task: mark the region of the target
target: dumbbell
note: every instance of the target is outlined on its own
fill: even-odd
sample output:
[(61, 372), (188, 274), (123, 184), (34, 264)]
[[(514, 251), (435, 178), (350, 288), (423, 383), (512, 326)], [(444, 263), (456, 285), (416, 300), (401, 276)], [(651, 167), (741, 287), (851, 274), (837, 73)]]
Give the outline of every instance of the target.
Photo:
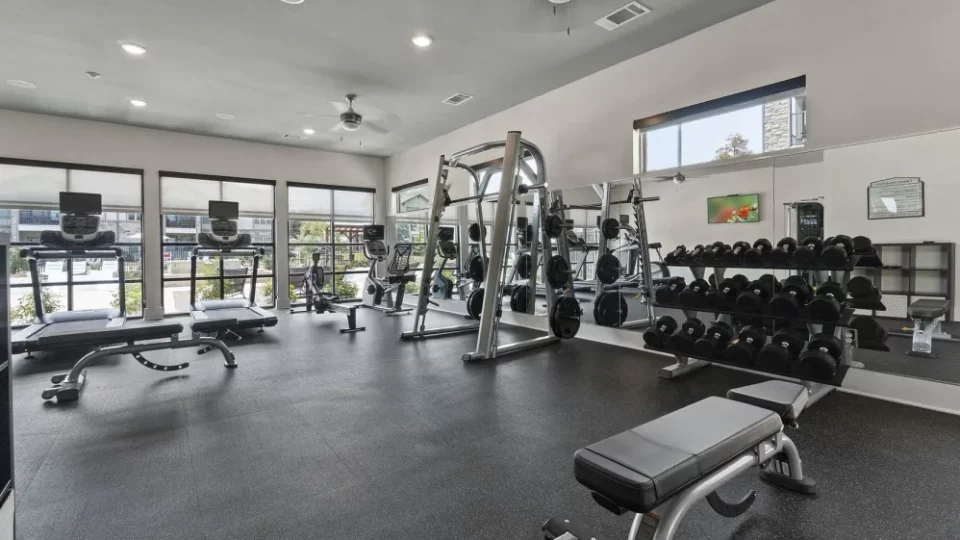
[(832, 334), (822, 333), (814, 335), (808, 344), (806, 349), (796, 361), (792, 367), (793, 373), (803, 379), (822, 381), (831, 381), (835, 374), (838, 363), (843, 351), (843, 344), (841, 340)]
[(656, 321), (655, 326), (648, 329), (643, 333), (643, 339), (648, 346), (659, 349), (664, 349), (666, 341), (677, 329), (677, 324), (676, 320), (669, 316), (662, 316)]
[(824, 243), (820, 238), (813, 236), (808, 236), (802, 240), (801, 244), (797, 248), (793, 255), (793, 262), (799, 265), (805, 266), (814, 264), (821, 254), (823, 249)]
[(701, 257), (702, 264), (708, 265), (713, 263), (717, 260), (722, 258), (727, 251), (732, 247), (719, 241), (714, 243), (704, 251)]
[(861, 255), (876, 255), (876, 248), (873, 247), (872, 241), (869, 237), (863, 236), (852, 237), (853, 249), (854, 254)]
[(672, 251), (668, 253), (664, 256), (664, 261), (668, 264), (675, 264), (679, 263), (680, 259), (686, 254), (686, 247), (683, 245), (679, 245)]
[(752, 265), (758, 265), (762, 264), (765, 258), (772, 249), (772, 245), (769, 240), (761, 238), (754, 242), (753, 247), (745, 251), (742, 258), (745, 263)]
[(789, 237), (785, 237), (778, 242), (776, 248), (767, 254), (766, 259), (773, 264), (785, 264), (792, 258), (797, 246), (797, 241), (794, 239)]
[(705, 251), (705, 246), (698, 244), (691, 250), (684, 254), (681, 258), (681, 262), (686, 265), (692, 265), (697, 263), (697, 262)]
[(771, 314), (779, 318), (794, 318), (800, 315), (800, 308), (804, 306), (811, 295), (812, 291), (802, 276), (795, 275), (789, 277), (782, 282), (781, 291), (773, 296), (770, 301)]
[(769, 301), (773, 294), (780, 292), (781, 288), (781, 284), (773, 274), (764, 274), (758, 279), (752, 282), (737, 296), (736, 301), (737, 308), (741, 311), (751, 313), (761, 312), (763, 304)]
[(846, 293), (843, 287), (840, 283), (833, 281), (828, 281), (819, 285), (816, 290), (816, 296), (809, 302), (809, 310), (810, 314), (813, 319), (831, 322), (837, 321), (841, 316), (846, 299)]
[(669, 343), (672, 349), (679, 352), (690, 353), (697, 339), (704, 335), (705, 331), (705, 326), (703, 322), (696, 318), (688, 318), (681, 327), (680, 331), (673, 334), (669, 337)]
[(701, 279), (695, 279), (691, 284), (678, 294), (676, 298), (678, 304), (684, 307), (693, 309), (698, 308), (703, 306), (705, 302), (705, 296), (710, 287), (709, 283), (705, 280)]
[(780, 330), (773, 335), (771, 343), (763, 346), (758, 355), (755, 363), (756, 367), (770, 372), (784, 374), (788, 374), (797, 355), (803, 350), (804, 341), (799, 332), (791, 328), (785, 328)]
[(724, 352), (724, 359), (728, 362), (739, 365), (752, 365), (761, 349), (765, 345), (766, 337), (763, 327), (755, 324), (741, 329), (738, 339), (730, 343), (726, 348)]
[(843, 235), (838, 235), (825, 241), (821, 256), (822, 263), (829, 267), (841, 267), (845, 265), (849, 257), (853, 253), (854, 247), (853, 242), (850, 237)]
[(724, 254), (723, 258), (725, 263), (729, 265), (734, 265), (739, 264), (741, 259), (747, 250), (751, 248), (750, 244), (742, 241), (738, 241), (728, 250)]
[(865, 300), (876, 299), (879, 297), (879, 293), (871, 280), (864, 276), (857, 276), (850, 279), (847, 283), (846, 288), (850, 296), (857, 300)]
[(667, 305), (675, 304), (678, 294), (685, 289), (685, 280), (681, 277), (675, 277), (668, 283), (657, 288), (654, 295), (657, 303)]
[(705, 298), (708, 306), (712, 309), (718, 310), (723, 308), (727, 305), (735, 304), (738, 294), (748, 286), (750, 282), (748, 278), (741, 274), (736, 274), (731, 278), (727, 278), (721, 281), (717, 288), (712, 290), (708, 291)]
[(706, 331), (704, 335), (695, 341), (692, 351), (697, 356), (708, 358), (716, 358), (722, 355), (725, 348), (734, 335), (733, 329), (731, 325), (722, 321), (715, 321)]

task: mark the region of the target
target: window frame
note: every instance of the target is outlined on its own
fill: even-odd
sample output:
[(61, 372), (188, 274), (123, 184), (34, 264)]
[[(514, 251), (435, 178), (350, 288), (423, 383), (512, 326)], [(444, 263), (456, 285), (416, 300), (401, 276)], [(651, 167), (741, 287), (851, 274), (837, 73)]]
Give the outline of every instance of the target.
[(424, 186), (428, 186), (429, 182), (429, 178), (423, 178), (423, 179), (398, 186), (391, 189), (394, 197), (394, 208), (397, 215), (411, 214), (430, 210), (429, 189), (426, 190), (428, 197), (427, 205), (423, 208), (408, 210), (401, 210), (401, 198), (405, 192), (420, 188)]
[[(129, 220), (141, 222), (140, 242), (117, 242), (116, 246), (123, 248), (133, 247), (139, 249), (140, 277), (132, 279), (128, 278), (129, 270), (125, 268), (125, 284), (139, 284), (141, 292), (141, 303), (139, 314), (127, 315), (127, 319), (141, 319), (146, 309), (143, 278), (144, 251), (142, 224), (145, 202), (144, 192), (145, 176), (143, 169), (40, 160), (0, 157), (0, 165), (8, 165), (29, 167), (63, 169), (66, 176), (66, 190), (70, 191), (70, 171), (100, 172), (135, 175), (139, 176), (140, 204), (139, 220)], [(93, 285), (119, 285), (119, 279), (80, 281), (74, 280), (74, 259), (65, 259), (67, 263), (66, 281), (41, 282), (41, 289), (48, 287), (65, 287), (67, 292), (66, 297), (66, 310), (71, 311), (74, 307), (74, 288)], [(58, 208), (19, 207), (0, 205), (5, 209), (21, 211), (50, 211), (59, 212)], [(32, 297), (32, 282), (22, 283), (14, 283), (9, 278), (10, 293), (15, 289), (25, 288), (31, 289), (29, 293)], [(37, 242), (9, 241), (10, 248), (38, 245)], [(31, 325), (32, 321), (25, 324), (13, 324), (11, 320), (10, 329), (20, 329)], [(113, 212), (127, 216), (126, 210)]]

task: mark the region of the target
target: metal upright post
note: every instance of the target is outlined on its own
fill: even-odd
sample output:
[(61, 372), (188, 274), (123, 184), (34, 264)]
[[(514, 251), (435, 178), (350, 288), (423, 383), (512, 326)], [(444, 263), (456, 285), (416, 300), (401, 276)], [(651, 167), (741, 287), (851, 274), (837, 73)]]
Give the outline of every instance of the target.
[(542, 214), (541, 203), (541, 199), (539, 191), (535, 190), (532, 192), (533, 204), (531, 208), (529, 222), (534, 233), (528, 240), (529, 244), (530, 264), (530, 272), (527, 283), (529, 294), (527, 306), (527, 314), (534, 315), (536, 311), (538, 284), (538, 264), (542, 257), (540, 252), (541, 248), (540, 237)]
[[(637, 229), (639, 238), (642, 266), (642, 275), (643, 281), (642, 294), (644, 295), (648, 316), (648, 324), (653, 324), (654, 316), (654, 312), (652, 303), (653, 295), (653, 283), (651, 258), (645, 216), (644, 202), (641, 201), (634, 204), (637, 220)], [(641, 182), (639, 178), (634, 178), (634, 196), (638, 199), (642, 199), (643, 195)]]
[(496, 354), (496, 340), (495, 323), (498, 315), (495, 311), (498, 299), (501, 294), (500, 271), (504, 263), (506, 241), (509, 234), (509, 222), (514, 196), (515, 182), (521, 139), (519, 131), (512, 131), (507, 134), (500, 189), (497, 200), (497, 206), (493, 228), (489, 262), (485, 278), (485, 291), (478, 337), (476, 354), (486, 358), (493, 358)]
[(424, 330), (424, 324), (430, 298), (439, 227), (439, 223), (445, 206), (445, 182), (447, 174), (445, 167), (445, 156), (441, 155), (439, 161), (437, 174), (433, 192), (426, 239), (426, 250), (421, 269), (421, 280), (416, 311), (413, 324), (413, 332)]
[[(599, 217), (599, 223), (602, 224), (605, 220), (609, 218), (612, 186), (610, 182), (606, 182), (598, 189), (601, 200), (601, 205)], [(608, 253), (609, 241), (602, 233), (602, 231), (598, 230), (599, 242), (599, 249), (597, 259)], [(605, 288), (605, 284), (597, 276), (595, 271), (595, 286), (594, 293), (596, 297), (603, 293)]]

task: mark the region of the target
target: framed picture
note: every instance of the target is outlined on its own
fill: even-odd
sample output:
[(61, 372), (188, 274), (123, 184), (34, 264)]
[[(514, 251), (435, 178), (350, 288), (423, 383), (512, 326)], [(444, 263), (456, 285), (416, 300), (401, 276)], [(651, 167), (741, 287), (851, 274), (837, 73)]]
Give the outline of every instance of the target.
[(868, 219), (891, 219), (900, 218), (923, 217), (925, 213), (924, 196), (924, 184), (919, 177), (895, 177), (869, 183), (867, 191), (868, 199)]
[(744, 223), (759, 222), (759, 193), (750, 194), (732, 195), (713, 197), (707, 199), (708, 215), (708, 223), (712, 224), (727, 223)]

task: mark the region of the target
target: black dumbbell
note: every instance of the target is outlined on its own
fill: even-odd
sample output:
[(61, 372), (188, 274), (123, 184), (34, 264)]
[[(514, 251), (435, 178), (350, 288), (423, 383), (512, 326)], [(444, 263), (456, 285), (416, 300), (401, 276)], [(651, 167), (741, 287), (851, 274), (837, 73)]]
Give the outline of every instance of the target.
[(664, 261), (668, 264), (675, 264), (679, 263), (680, 259), (686, 254), (686, 247), (683, 245), (678, 245), (674, 250), (668, 253), (664, 257)]
[(828, 281), (819, 285), (816, 290), (816, 296), (809, 302), (809, 310), (810, 314), (813, 319), (831, 322), (837, 321), (841, 317), (846, 299), (846, 293), (843, 287), (840, 283), (833, 281)]
[(854, 246), (852, 239), (844, 235), (838, 235), (825, 241), (821, 256), (824, 265), (834, 268), (842, 267), (846, 264), (849, 257), (853, 252)]
[(710, 289), (710, 285), (706, 280), (700, 279), (695, 279), (690, 285), (677, 295), (676, 300), (679, 305), (692, 309), (704, 306), (706, 292)]
[(667, 305), (672, 305), (676, 303), (677, 296), (685, 287), (685, 280), (681, 277), (675, 277), (668, 282), (668, 283), (657, 288), (654, 295), (657, 303)]
[(696, 340), (705, 334), (705, 326), (703, 322), (696, 318), (688, 318), (682, 325), (680, 330), (669, 337), (669, 343), (672, 349), (679, 352), (690, 353)]
[(761, 265), (766, 257), (773, 248), (769, 240), (761, 238), (754, 242), (753, 247), (745, 252), (742, 258), (745, 263), (752, 265)]
[(727, 305), (735, 304), (738, 294), (748, 286), (750, 282), (748, 278), (741, 274), (736, 274), (731, 278), (727, 278), (721, 281), (717, 288), (707, 292), (706, 297), (707, 305), (712, 309), (718, 310), (723, 308)]
[(701, 357), (710, 358), (717, 358), (721, 356), (725, 348), (734, 335), (733, 329), (731, 325), (725, 322), (719, 321), (715, 321), (707, 330), (703, 336), (695, 341), (693, 348), (693, 354)]
[(756, 313), (761, 311), (763, 305), (770, 300), (774, 293), (780, 292), (781, 286), (776, 277), (771, 274), (765, 274), (758, 279), (752, 282), (737, 296), (736, 305), (740, 311), (751, 313)]
[(873, 247), (872, 241), (869, 237), (863, 236), (857, 236), (852, 238), (853, 248), (853, 253), (859, 255), (876, 255), (876, 248)]
[(643, 339), (648, 346), (659, 349), (664, 349), (668, 336), (672, 335), (677, 329), (677, 324), (676, 320), (669, 316), (662, 316), (656, 321), (655, 326), (647, 329), (643, 334)]
[(797, 246), (797, 241), (794, 239), (789, 237), (785, 237), (778, 242), (776, 248), (767, 254), (766, 259), (773, 264), (785, 264), (792, 258)]
[(804, 238), (794, 253), (792, 261), (798, 265), (804, 266), (813, 265), (820, 256), (822, 252), (824, 243), (820, 238), (813, 236), (809, 236)]
[(758, 354), (755, 364), (758, 368), (775, 373), (788, 374), (797, 355), (803, 350), (804, 341), (799, 332), (791, 328), (784, 328), (774, 334), (771, 342), (763, 347)]
[(725, 252), (723, 258), (725, 263), (729, 265), (735, 265), (739, 264), (741, 259), (744, 255), (751, 247), (749, 243), (740, 241), (733, 244), (733, 245), (729, 250)]
[(687, 252), (681, 257), (680, 262), (686, 265), (693, 265), (697, 263), (700, 259), (706, 248), (702, 245), (698, 244), (691, 250)]
[(851, 297), (857, 300), (864, 300), (875, 299), (879, 297), (879, 293), (871, 280), (864, 276), (857, 276), (850, 279), (847, 283), (846, 289)]
[(739, 365), (752, 365), (761, 349), (765, 345), (766, 337), (763, 327), (758, 325), (752, 325), (741, 329), (738, 339), (730, 343), (726, 348), (724, 352), (724, 359), (728, 362)]
[(837, 366), (843, 351), (843, 345), (841, 340), (832, 334), (822, 333), (814, 335), (808, 344), (806, 349), (800, 356), (792, 367), (793, 373), (803, 379), (819, 381), (831, 381), (835, 374)]
[(793, 275), (782, 281), (781, 292), (777, 293), (771, 298), (770, 303), (771, 313), (778, 318), (794, 318), (800, 315), (800, 308), (804, 306), (811, 295), (811, 290), (802, 276)]
[(722, 258), (727, 251), (732, 247), (719, 241), (714, 243), (704, 251), (701, 257), (701, 261), (706, 265), (712, 264), (717, 260)]

